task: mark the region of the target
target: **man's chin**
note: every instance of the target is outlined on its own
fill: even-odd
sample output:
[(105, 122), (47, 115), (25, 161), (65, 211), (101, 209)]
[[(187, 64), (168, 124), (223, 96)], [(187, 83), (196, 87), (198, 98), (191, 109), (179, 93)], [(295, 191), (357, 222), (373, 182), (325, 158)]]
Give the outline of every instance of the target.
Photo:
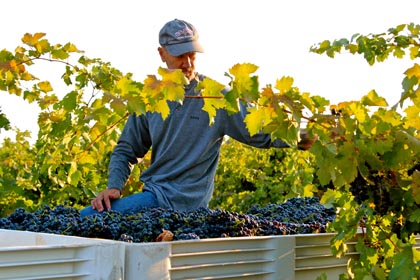
[(196, 74), (195, 72), (191, 73), (192, 72), (185, 73), (184, 71), (184, 74), (187, 80), (190, 81), (191, 81), (195, 78)]

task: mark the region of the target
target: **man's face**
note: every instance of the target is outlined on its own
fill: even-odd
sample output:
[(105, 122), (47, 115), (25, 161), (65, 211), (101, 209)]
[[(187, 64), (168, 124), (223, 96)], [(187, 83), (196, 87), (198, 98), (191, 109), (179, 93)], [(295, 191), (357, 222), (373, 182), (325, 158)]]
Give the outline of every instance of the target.
[(190, 82), (195, 76), (195, 62), (196, 54), (195, 52), (191, 52), (183, 54), (179, 56), (174, 56), (170, 54), (168, 50), (164, 47), (159, 47), (158, 50), (161, 57), (162, 61), (166, 63), (168, 69), (181, 69), (184, 74)]

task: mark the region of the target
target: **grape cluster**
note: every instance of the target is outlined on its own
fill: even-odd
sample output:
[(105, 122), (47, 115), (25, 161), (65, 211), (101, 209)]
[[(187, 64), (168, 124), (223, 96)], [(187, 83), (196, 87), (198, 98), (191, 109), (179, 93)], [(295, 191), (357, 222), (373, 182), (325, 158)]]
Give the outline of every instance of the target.
[(373, 203), (375, 206), (375, 211), (381, 215), (385, 215), (390, 209), (390, 207), (395, 207), (399, 205), (394, 204), (392, 200), (390, 191), (394, 189), (399, 189), (392, 186), (394, 181), (389, 173), (389, 176), (372, 173), (367, 181), (360, 173), (350, 185), (349, 189), (353, 196), (355, 201), (359, 204), (361, 204), (366, 201), (374, 202)]
[(271, 204), (265, 207), (254, 206), (246, 213), (242, 214), (219, 209), (200, 208), (194, 211), (184, 212), (160, 208), (153, 208), (143, 209), (136, 213), (124, 214), (111, 210), (82, 218), (76, 209), (60, 205), (53, 209), (46, 205), (40, 210), (30, 213), (20, 208), (6, 218), (0, 218), (0, 228), (5, 229), (59, 234), (93, 238), (100, 238), (139, 243), (144, 242), (155, 242), (164, 229), (173, 233), (173, 240), (183, 240), (224, 237), (259, 236), (281, 235), (303, 233), (317, 233), (326, 231), (326, 224), (334, 220), (335, 214), (334, 210), (324, 207), (317, 198), (293, 198), (282, 204)]

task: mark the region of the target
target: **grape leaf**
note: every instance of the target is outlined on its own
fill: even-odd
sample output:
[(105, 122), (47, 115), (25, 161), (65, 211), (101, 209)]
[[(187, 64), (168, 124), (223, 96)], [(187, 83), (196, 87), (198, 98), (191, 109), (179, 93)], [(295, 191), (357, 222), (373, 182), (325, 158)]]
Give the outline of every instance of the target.
[(209, 114), (209, 123), (211, 126), (214, 122), (214, 119), (216, 115), (217, 109), (226, 108), (227, 104), (222, 93), (224, 86), (216, 81), (209, 78), (206, 78), (198, 84), (197, 89), (201, 91), (201, 95), (204, 100), (203, 110)]
[(117, 81), (115, 89), (120, 95), (122, 97), (124, 97), (130, 94), (136, 94), (136, 93), (140, 95), (139, 89), (138, 88), (131, 78), (131, 76), (130, 75), (126, 75)]
[[(416, 170), (415, 170), (412, 175), (411, 193), (412, 193), (414, 199), (417, 204), (420, 204), (420, 172)], [(416, 219), (420, 219), (420, 210), (418, 209), (410, 216), (410, 220), (412, 218), (418, 220)], [(419, 216), (419, 217), (417, 216), (418, 214)]]
[(419, 119), (420, 113), (420, 107), (414, 106), (408, 106), (404, 111), (406, 114), (406, 118), (405, 127), (409, 128), (410, 126), (418, 130), (420, 130), (420, 117)]
[(387, 103), (385, 98), (379, 96), (375, 90), (371, 90), (368, 94), (362, 97), (361, 102), (363, 105), (370, 106), (388, 106), (388, 103)]
[(414, 76), (415, 77), (418, 79), (420, 79), (420, 65), (416, 63), (415, 62), (414, 66), (406, 70), (404, 73), (408, 78), (410, 78)]
[(62, 100), (61, 103), (62, 103), (65, 110), (67, 111), (71, 111), (76, 108), (77, 104), (77, 91), (72, 91), (66, 95)]
[(282, 77), (282, 78), (276, 81), (276, 86), (274, 87), (280, 91), (280, 94), (283, 94), (291, 89), (294, 81), (292, 77)]
[(415, 248), (411, 248), (413, 247), (407, 245), (400, 249), (401, 251), (396, 254), (393, 258), (394, 264), (389, 274), (389, 280), (408, 279), (413, 279), (413, 274), (414, 276), (413, 270), (415, 269), (415, 265), (413, 263), (413, 250), (415, 250)]
[(43, 81), (38, 83), (38, 86), (41, 91), (46, 93), (52, 91), (53, 89), (49, 81)]
[(233, 87), (236, 88), (237, 93), (239, 98), (243, 98), (246, 102), (250, 102), (258, 99), (259, 95), (258, 86), (259, 86), (257, 77), (249, 75), (253, 73), (259, 68), (255, 65), (250, 63), (245, 63), (243, 64), (237, 64), (232, 67), (229, 71), (235, 78), (233, 83)]
[(33, 35), (29, 33), (25, 33), (22, 39), (22, 42), (31, 46), (34, 46), (39, 40), (40, 39), (46, 35), (46, 33), (36, 33)]
[(127, 102), (127, 110), (131, 113), (144, 114), (146, 111), (146, 105), (144, 102), (142, 97), (140, 96), (128, 96), (127, 98), (126, 96)]
[(251, 137), (252, 136), (262, 131), (264, 125), (267, 125), (270, 119), (272, 113), (270, 109), (265, 107), (259, 108), (254, 107), (248, 109), (248, 113), (245, 118), (245, 122), (249, 132), (250, 132)]

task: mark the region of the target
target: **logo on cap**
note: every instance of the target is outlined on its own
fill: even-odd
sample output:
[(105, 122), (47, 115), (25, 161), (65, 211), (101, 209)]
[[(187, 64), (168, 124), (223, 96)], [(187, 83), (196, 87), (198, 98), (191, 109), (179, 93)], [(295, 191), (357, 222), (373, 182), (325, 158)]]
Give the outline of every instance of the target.
[(194, 34), (194, 33), (191, 29), (187, 28), (177, 31), (174, 35), (179, 40), (185, 39), (189, 39), (193, 38)]

